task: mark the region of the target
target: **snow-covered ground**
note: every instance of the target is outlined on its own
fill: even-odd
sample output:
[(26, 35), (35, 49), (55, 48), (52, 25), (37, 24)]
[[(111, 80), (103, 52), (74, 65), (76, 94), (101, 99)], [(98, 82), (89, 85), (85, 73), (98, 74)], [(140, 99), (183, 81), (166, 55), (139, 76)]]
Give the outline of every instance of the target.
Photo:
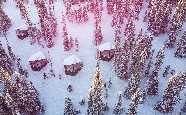
[[(22, 59), (22, 64), (25, 68), (29, 70), (29, 80), (31, 80), (39, 92), (41, 101), (45, 106), (46, 111), (46, 115), (62, 115), (64, 107), (64, 98), (67, 96), (71, 98), (76, 107), (80, 109), (82, 115), (86, 113), (87, 105), (81, 107), (78, 103), (82, 98), (86, 98), (94, 76), (96, 64), (96, 47), (93, 43), (94, 20), (92, 14), (89, 14), (89, 21), (85, 24), (74, 24), (67, 22), (67, 28), (69, 32), (72, 37), (77, 37), (80, 43), (80, 47), (79, 52), (72, 51), (68, 52), (64, 52), (63, 48), (62, 27), (61, 23), (63, 6), (62, 0), (57, 0), (55, 3), (55, 16), (57, 17), (58, 27), (58, 31), (57, 36), (55, 42), (55, 46), (49, 49), (44, 49), (37, 45), (30, 45), (29, 40), (19, 40), (16, 35), (15, 29), (21, 26), (25, 26), (25, 23), (23, 19), (21, 19), (20, 13), (13, 2), (13, 0), (7, 0), (3, 7), (8, 16), (11, 18), (13, 25), (8, 32), (8, 40), (14, 51), (16, 55)], [(109, 91), (108, 104), (111, 108), (107, 115), (112, 115), (112, 109), (117, 99), (119, 91), (123, 91), (127, 86), (127, 82), (121, 80), (117, 78), (114, 72), (111, 62), (101, 62), (101, 71), (103, 79), (107, 82), (111, 78), (113, 85)], [(47, 72), (51, 66), (47, 65), (41, 72), (33, 72), (28, 64), (28, 60), (32, 55), (38, 51), (42, 51), (45, 55), (49, 57), (47, 53), (49, 51), (53, 64), (55, 72), (57, 76), (54, 78), (50, 78), (45, 81), (42, 76), (43, 72)], [(160, 81), (160, 92), (158, 96), (152, 97), (148, 97), (145, 103), (139, 106), (139, 110), (138, 115), (163, 115), (158, 112), (153, 110), (153, 105), (160, 99), (167, 84), (168, 78), (163, 78), (161, 73), (159, 77)], [(64, 71), (63, 64), (64, 59), (72, 54), (78, 56), (82, 60), (84, 65), (82, 70), (77, 75), (73, 77), (64, 75)], [(186, 59), (179, 59), (174, 57), (174, 50), (166, 50), (166, 56), (164, 60), (163, 68), (167, 65), (171, 65), (171, 68), (174, 68), (177, 72), (186, 70)], [(102, 28), (104, 38), (103, 42), (109, 42), (113, 43), (114, 33), (111, 26), (111, 16), (107, 15), (105, 7), (104, 8), (102, 23)], [(163, 44), (166, 39), (167, 41), (167, 35), (162, 35), (153, 40), (153, 49), (156, 49), (156, 53)], [(38, 18), (37, 11), (33, 2), (29, 2), (28, 4), (31, 17), (32, 17), (32, 21), (36, 24), (38, 23)], [(136, 22), (136, 26), (137, 32), (142, 28), (146, 31), (146, 24), (142, 20), (144, 16), (145, 8), (141, 11), (140, 20)], [(173, 113), (167, 115), (178, 115), (178, 112), (182, 106), (185, 99), (184, 93), (180, 94), (182, 99), (177, 105)], [(123, 107), (125, 107), (125, 111), (127, 111), (129, 100), (124, 99)], [(66, 89), (69, 84), (71, 84), (74, 90), (70, 94)], [(0, 38), (6, 48), (5, 37)], [(59, 74), (63, 75), (61, 80), (58, 76)], [(185, 23), (184, 28), (185, 30), (186, 28)]]

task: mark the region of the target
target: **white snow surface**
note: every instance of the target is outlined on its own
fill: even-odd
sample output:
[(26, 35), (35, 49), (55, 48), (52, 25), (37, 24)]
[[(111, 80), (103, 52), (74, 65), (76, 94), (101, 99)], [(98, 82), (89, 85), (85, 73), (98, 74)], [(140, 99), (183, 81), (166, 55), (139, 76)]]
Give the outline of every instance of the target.
[[(21, 17), (19, 9), (17, 9), (14, 0), (7, 0), (3, 7), (7, 15), (11, 18), (13, 25), (10, 29), (7, 34), (8, 40), (15, 54), (21, 58), (21, 63), (25, 69), (28, 69), (30, 75), (28, 79), (32, 81), (34, 85), (39, 92), (41, 101), (45, 106), (45, 115), (63, 115), (64, 103), (64, 98), (67, 96), (71, 98), (76, 108), (79, 108), (81, 111), (81, 115), (86, 114), (87, 102), (85, 106), (81, 106), (77, 103), (80, 102), (82, 98), (87, 98), (88, 92), (94, 78), (94, 74), (96, 69), (96, 47), (93, 42), (94, 36), (94, 24), (93, 15), (89, 13), (89, 21), (85, 24), (81, 24), (71, 23), (67, 21), (67, 28), (71, 36), (78, 39), (80, 45), (79, 48), (79, 52), (72, 51), (68, 52), (64, 52), (63, 48), (62, 27), (61, 21), (62, 19), (62, 12), (64, 9), (63, 5), (62, 0), (55, 0), (55, 17), (57, 18), (58, 28), (57, 36), (55, 40), (55, 46), (49, 49), (47, 48), (43, 48), (36, 44), (31, 46), (29, 40), (19, 40), (16, 35), (15, 29), (21, 25), (25, 25), (25, 21)], [(110, 109), (105, 115), (112, 115), (112, 111), (114, 106), (117, 101), (118, 97), (118, 92), (123, 91), (126, 87), (128, 82), (118, 79), (115, 74), (111, 63), (105, 62), (100, 62), (101, 73), (105, 82), (108, 82), (111, 78), (113, 86), (108, 90), (108, 97), (107, 101)], [(49, 50), (51, 59), (53, 63), (54, 71), (58, 77), (58, 75), (62, 75), (62, 80), (57, 77), (44, 80), (42, 76), (44, 72), (48, 72), (50, 68), (49, 65), (40, 72), (33, 72), (26, 64), (29, 57), (38, 51), (42, 51), (45, 55)], [(163, 68), (159, 74), (159, 79), (160, 83), (159, 88), (159, 95), (152, 97), (148, 97), (144, 104), (139, 105), (138, 110), (138, 115), (165, 115), (158, 112), (153, 110), (153, 105), (162, 98), (163, 92), (167, 86), (168, 78), (163, 78), (162, 75)], [(83, 61), (84, 65), (83, 69), (74, 77), (67, 77), (64, 72), (63, 64), (63, 60), (72, 54), (77, 55)], [(177, 71), (175, 72), (186, 71), (186, 59), (179, 59), (174, 57), (175, 48), (170, 50), (166, 50), (166, 54), (162, 68), (169, 65)], [(104, 8), (102, 20), (103, 43), (108, 42), (113, 43), (114, 32), (111, 26), (111, 16), (107, 15), (105, 0), (104, 1)], [(37, 10), (32, 0), (28, 4), (29, 15), (32, 17), (31, 20), (33, 23), (38, 24), (39, 20), (37, 13)], [(143, 18), (145, 13), (145, 7), (147, 7), (146, 3), (139, 17), (139, 21), (135, 21), (136, 27), (136, 33), (140, 31), (141, 27), (145, 31), (147, 31), (147, 24), (143, 22)], [(165, 34), (158, 37), (153, 41), (153, 49), (155, 49), (155, 55), (163, 44), (165, 40), (169, 37)], [(181, 98), (180, 103), (177, 104), (173, 112), (166, 115), (179, 115), (180, 108), (181, 108), (186, 100), (184, 94), (186, 94), (186, 89), (181, 94)], [(127, 111), (130, 100), (124, 99), (123, 102), (123, 106), (126, 113)], [(66, 89), (69, 84), (71, 84), (73, 88), (73, 92), (69, 93)], [(1, 37), (0, 38), (5, 48), (6, 46), (6, 42), (5, 38)]]
[(72, 55), (68, 57), (64, 59), (64, 60), (63, 64), (66, 65), (70, 65), (82, 62), (76, 55)]
[(31, 56), (28, 60), (29, 61), (34, 61), (39, 60), (46, 59), (45, 54), (44, 56), (43, 52), (39, 51), (38, 52), (32, 55)]
[(107, 42), (102, 44), (98, 47), (99, 52), (100, 51), (109, 50), (114, 49), (114, 47), (110, 42)]
[(25, 30), (28, 29), (26, 25), (21, 25), (23, 26), (19, 26), (15, 29)]

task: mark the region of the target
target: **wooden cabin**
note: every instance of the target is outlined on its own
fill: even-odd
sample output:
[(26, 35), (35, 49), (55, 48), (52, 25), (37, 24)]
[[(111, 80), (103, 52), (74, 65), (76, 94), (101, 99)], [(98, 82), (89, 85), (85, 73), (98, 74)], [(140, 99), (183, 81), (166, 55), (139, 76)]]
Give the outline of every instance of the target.
[(18, 38), (22, 40), (28, 37), (29, 35), (28, 30), (26, 29), (16, 29), (16, 34)]
[(100, 59), (104, 61), (108, 61), (109, 62), (114, 56), (114, 48), (111, 43), (107, 42), (108, 43), (101, 44), (98, 48), (99, 55), (98, 53), (99, 60)]
[(64, 60), (64, 70), (66, 75), (74, 76), (78, 74), (78, 72), (82, 69), (83, 65), (82, 61), (75, 55), (72, 55), (70, 56), (65, 59)]
[(34, 54), (28, 59), (30, 60), (28, 60), (32, 70), (35, 71), (39, 71), (46, 66), (49, 62), (46, 58), (44, 54), (42, 52), (38, 52)]

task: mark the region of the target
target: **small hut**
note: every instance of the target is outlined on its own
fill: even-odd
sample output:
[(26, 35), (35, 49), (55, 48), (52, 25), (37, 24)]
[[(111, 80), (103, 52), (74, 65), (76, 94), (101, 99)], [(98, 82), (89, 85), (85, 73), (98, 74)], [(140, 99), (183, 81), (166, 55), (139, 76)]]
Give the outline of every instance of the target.
[(44, 54), (43, 53), (39, 51), (39, 52), (36, 53), (32, 55), (29, 59), (30, 60), (28, 60), (32, 70), (35, 71), (39, 71), (46, 66), (49, 62), (46, 58)]
[(75, 55), (72, 55), (70, 56), (65, 59), (64, 60), (64, 66), (65, 74), (68, 75), (74, 76), (82, 69), (83, 65), (82, 61)]
[(109, 42), (102, 44), (98, 47), (98, 51), (99, 55), (98, 53), (99, 60), (100, 59), (104, 61), (110, 61), (114, 56), (114, 49), (113, 45)]
[(16, 34), (18, 38), (22, 40), (28, 37), (29, 36), (28, 29), (25, 27), (20, 27), (16, 29)]
[(25, 30), (17, 29), (16, 32), (17, 37), (22, 40), (29, 36), (28, 32), (26, 31), (28, 30)]

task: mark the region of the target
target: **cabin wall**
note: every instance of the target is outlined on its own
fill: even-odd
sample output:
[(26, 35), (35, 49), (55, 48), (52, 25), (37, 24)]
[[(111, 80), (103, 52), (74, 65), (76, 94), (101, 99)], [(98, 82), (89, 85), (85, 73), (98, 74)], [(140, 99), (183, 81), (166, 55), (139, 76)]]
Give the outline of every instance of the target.
[(47, 59), (43, 59), (41, 60), (31, 61), (29, 62), (33, 71), (39, 71), (43, 68), (48, 64), (48, 60)]

